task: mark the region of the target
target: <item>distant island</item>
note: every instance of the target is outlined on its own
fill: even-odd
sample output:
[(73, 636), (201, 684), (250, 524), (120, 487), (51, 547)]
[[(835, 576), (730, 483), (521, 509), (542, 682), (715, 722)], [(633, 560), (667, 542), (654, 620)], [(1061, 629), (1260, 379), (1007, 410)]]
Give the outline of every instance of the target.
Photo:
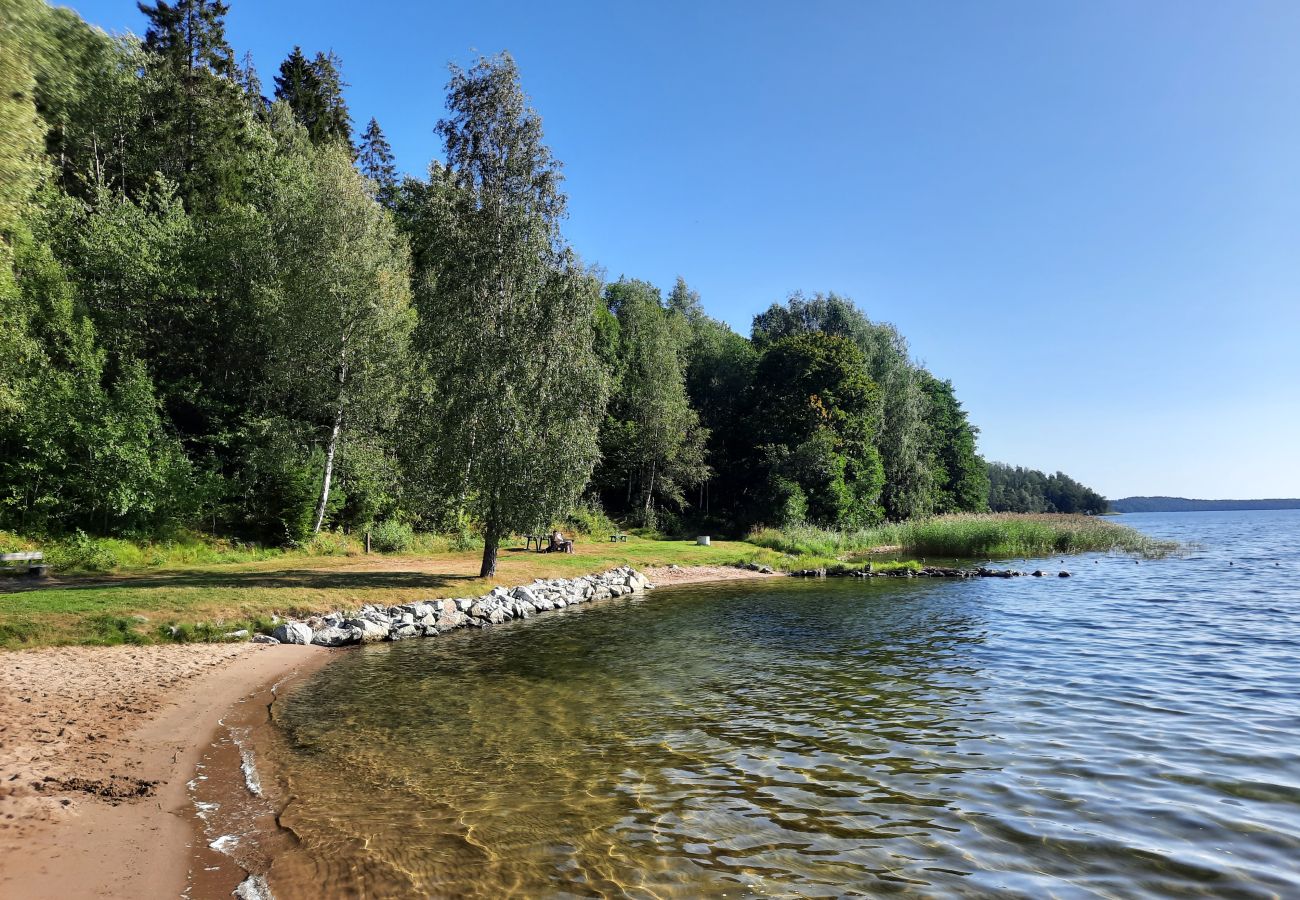
[(1232, 499), (1212, 500), (1159, 496), (1134, 496), (1111, 501), (1111, 510), (1120, 513), (1201, 511), (1300, 509), (1300, 498), (1280, 499)]

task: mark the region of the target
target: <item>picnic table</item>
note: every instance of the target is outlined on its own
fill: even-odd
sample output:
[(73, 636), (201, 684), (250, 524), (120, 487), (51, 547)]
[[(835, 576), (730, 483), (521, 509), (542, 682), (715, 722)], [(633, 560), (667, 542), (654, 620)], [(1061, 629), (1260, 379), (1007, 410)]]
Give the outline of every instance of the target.
[(628, 537), (626, 533), (621, 532), (617, 532), (610, 535), (610, 542), (626, 542)]
[(526, 539), (525, 551), (535, 546), (536, 552), (540, 552), (544, 549), (543, 544), (544, 541), (549, 541), (549, 535), (545, 534), (527, 534)]

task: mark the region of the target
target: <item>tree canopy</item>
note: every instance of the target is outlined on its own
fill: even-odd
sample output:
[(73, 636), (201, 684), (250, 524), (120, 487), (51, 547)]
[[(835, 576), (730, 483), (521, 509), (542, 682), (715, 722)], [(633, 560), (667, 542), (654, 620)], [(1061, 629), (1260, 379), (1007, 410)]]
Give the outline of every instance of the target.
[(444, 149), (420, 178), (404, 172), (375, 117), (355, 136), (340, 57), (294, 48), (277, 69), (269, 99), (250, 56), (237, 65), (222, 0), (144, 2), (145, 36), (112, 37), (39, 0), (0, 1), (0, 248), (0, 529), (160, 536), (185, 528), (263, 543), (309, 542), (316, 531), (366, 528), (383, 521), (481, 534), (485, 575), (509, 534), (548, 528), (580, 508), (601, 508), (627, 525), (668, 532), (742, 533), (756, 525), (807, 522), (834, 527), (985, 508), (1102, 512), (1106, 500), (1066, 477), (985, 464), (954, 385), (915, 363), (901, 334), (840, 294), (794, 294), (756, 315), (747, 336), (707, 314), (706, 301), (682, 276), (661, 287), (631, 276), (605, 281), (566, 241), (562, 167), (548, 146), (514, 60), (506, 53), (451, 68), (444, 117), (434, 125)]

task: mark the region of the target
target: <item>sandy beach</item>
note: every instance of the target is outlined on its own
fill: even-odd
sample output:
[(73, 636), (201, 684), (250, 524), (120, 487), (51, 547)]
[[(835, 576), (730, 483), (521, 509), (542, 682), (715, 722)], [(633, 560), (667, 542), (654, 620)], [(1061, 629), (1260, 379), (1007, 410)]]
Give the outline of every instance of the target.
[(11, 652), (0, 655), (0, 896), (28, 898), (111, 897), (177, 897), (186, 889), (195, 831), (194, 809), (185, 787), (224, 714), (243, 698), (292, 673), (317, 667), (330, 653), (316, 647), (237, 645), (73, 647)]

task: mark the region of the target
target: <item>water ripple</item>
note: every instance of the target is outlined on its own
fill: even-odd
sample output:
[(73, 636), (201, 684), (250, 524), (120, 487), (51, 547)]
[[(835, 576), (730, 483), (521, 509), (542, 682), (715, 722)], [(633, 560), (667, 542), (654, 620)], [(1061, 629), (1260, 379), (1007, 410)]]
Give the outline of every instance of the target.
[(612, 601), (476, 633), (358, 650), (328, 667), (276, 706), (280, 738), (265, 750), (293, 794), (281, 820), (299, 836), (300, 847), (276, 860), (269, 877), (276, 896), (637, 897), (1264, 897), (1300, 896), (1300, 610), (1295, 591), (1300, 561), (1292, 546), (1300, 513), (1240, 513), (1127, 517), (1152, 533), (1203, 545), (1191, 558), (1152, 563), (1100, 556), (1071, 562), (1071, 580), (768, 582), (664, 590), (645, 601)]

